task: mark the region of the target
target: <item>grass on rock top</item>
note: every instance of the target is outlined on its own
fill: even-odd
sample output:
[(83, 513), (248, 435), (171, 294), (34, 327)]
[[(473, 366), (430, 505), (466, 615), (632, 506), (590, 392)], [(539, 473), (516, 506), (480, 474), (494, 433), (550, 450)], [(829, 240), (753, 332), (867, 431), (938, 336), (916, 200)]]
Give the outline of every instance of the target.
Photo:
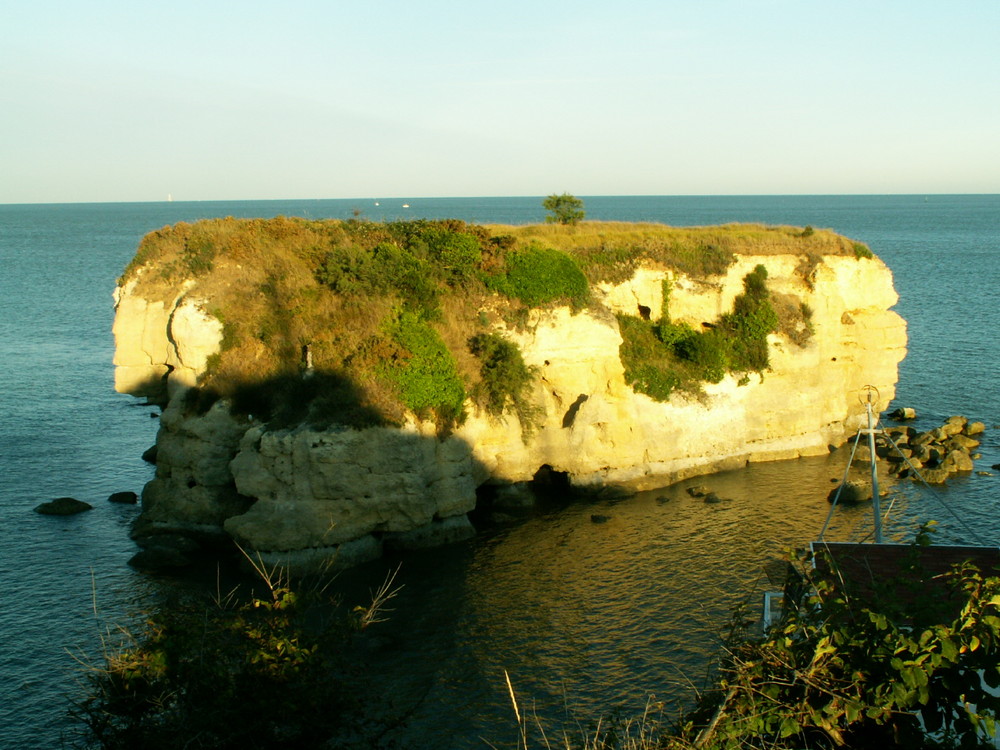
[[(800, 255), (805, 274), (825, 255), (865, 257), (858, 244), (830, 231), (756, 225), (677, 228), (654, 224), (587, 222), (571, 225), (472, 225), (456, 220), (379, 223), (360, 220), (238, 219), (230, 217), (164, 227), (147, 235), (120, 280), (144, 298), (169, 304), (184, 293), (196, 297), (224, 326), (223, 345), (200, 380), (201, 396), (191, 402), (203, 405), (220, 396), (232, 399), (235, 407), (278, 427), (304, 421), (316, 425), (400, 425), (409, 411), (434, 419), (445, 428), (462, 420), (466, 393), (477, 407), (500, 418), (506, 411), (526, 421), (527, 375), (510, 381), (510, 372), (525, 373), (517, 346), (483, 345), (483, 337), (525, 324), (530, 309), (566, 305), (575, 310), (599, 305), (589, 288), (597, 282), (624, 282), (642, 265), (700, 278), (723, 274), (738, 255)], [(655, 398), (668, 398), (673, 388), (720, 377), (725, 371), (766, 366), (766, 339), (760, 351), (761, 330), (802, 331), (802, 306), (785, 299), (777, 306), (779, 322), (765, 296), (723, 322), (729, 336), (714, 332), (712, 341), (670, 330), (669, 317), (648, 332), (631, 321), (620, 321), (626, 341), (621, 352), (634, 384), (651, 378), (659, 383), (648, 392)], [(306, 351), (319, 378), (307, 387), (300, 384)], [(650, 349), (649, 336), (659, 331), (659, 348)], [(755, 343), (748, 351), (745, 336), (752, 326)]]

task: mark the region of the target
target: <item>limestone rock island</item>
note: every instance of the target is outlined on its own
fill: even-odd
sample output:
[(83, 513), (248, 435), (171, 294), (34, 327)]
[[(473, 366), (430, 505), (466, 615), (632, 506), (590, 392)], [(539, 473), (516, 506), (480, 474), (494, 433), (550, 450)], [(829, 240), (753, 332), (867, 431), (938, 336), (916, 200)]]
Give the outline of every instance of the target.
[(883, 407), (892, 397), (907, 339), (889, 269), (865, 246), (825, 230), (749, 225), (697, 228), (594, 222), (570, 226), (478, 226), (456, 221), (317, 221), (281, 217), (269, 220), (220, 219), (163, 228), (147, 235), (116, 289), (116, 390), (163, 400), (155, 477), (145, 486), (136, 534), (225, 534), (270, 561), (305, 569), (335, 557), (342, 565), (378, 556), (385, 545), (416, 547), (467, 537), (473, 530), (467, 516), (486, 487), (522, 486), (541, 472), (560, 472), (574, 487), (650, 489), (696, 475), (766, 461), (825, 453), (858, 429), (865, 410), (857, 395), (866, 384), (878, 387)]

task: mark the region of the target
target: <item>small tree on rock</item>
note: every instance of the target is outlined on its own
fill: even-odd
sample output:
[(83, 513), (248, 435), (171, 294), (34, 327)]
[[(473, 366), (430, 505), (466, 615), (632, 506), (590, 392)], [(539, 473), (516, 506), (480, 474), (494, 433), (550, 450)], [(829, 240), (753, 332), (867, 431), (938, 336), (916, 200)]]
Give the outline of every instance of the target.
[(560, 195), (552, 194), (543, 201), (543, 207), (553, 215), (545, 217), (548, 223), (560, 223), (566, 225), (575, 224), (584, 218), (585, 214), (582, 200), (568, 193)]

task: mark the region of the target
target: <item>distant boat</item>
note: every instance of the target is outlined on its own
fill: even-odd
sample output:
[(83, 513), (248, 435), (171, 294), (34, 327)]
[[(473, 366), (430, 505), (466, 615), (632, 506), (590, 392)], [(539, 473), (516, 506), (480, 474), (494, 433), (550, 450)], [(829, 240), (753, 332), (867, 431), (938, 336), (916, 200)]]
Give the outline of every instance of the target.
[(374, 204), (375, 206), (379, 206), (381, 204), (377, 201), (375, 201)]
[(167, 200), (167, 202), (173, 202), (172, 194), (168, 193)]
[(409, 204), (405, 203), (401, 206), (404, 208), (409, 208), (410, 206)]

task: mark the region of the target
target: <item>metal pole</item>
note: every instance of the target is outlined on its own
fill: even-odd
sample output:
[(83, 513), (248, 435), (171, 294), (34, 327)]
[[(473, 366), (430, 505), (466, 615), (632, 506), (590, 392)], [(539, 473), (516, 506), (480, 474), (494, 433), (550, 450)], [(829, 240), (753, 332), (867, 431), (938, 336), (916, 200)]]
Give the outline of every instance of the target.
[(882, 532), (882, 524), (875, 449), (875, 432), (870, 391), (866, 402), (868, 445), (869, 443), (871, 472), (875, 543), (880, 545), (883, 541)]

